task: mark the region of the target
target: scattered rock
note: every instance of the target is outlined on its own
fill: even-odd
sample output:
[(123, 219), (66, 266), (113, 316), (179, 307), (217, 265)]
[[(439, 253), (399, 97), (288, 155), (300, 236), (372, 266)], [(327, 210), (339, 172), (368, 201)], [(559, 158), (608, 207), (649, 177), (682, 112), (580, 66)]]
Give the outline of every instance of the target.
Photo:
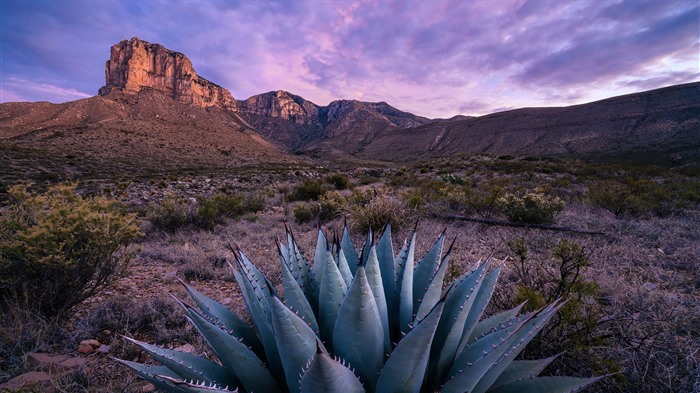
[[(52, 355), (45, 353), (28, 353), (26, 359), (28, 366), (32, 369), (46, 371), (53, 373), (60, 373), (74, 370), (84, 366), (86, 363), (86, 359), (78, 357), (73, 357), (66, 355)], [(88, 347), (92, 348), (89, 344)]]
[(85, 340), (81, 341), (79, 345), (82, 346), (87, 345), (91, 346), (96, 349), (97, 347), (98, 349), (101, 345), (102, 344), (98, 341), (94, 339), (88, 339), (90, 340)]
[(77, 352), (83, 354), (87, 354), (92, 352), (95, 351), (95, 348), (89, 345), (81, 345), (77, 350)]
[(101, 345), (98, 349), (97, 347), (97, 351), (101, 353), (105, 353), (105, 354), (109, 352), (111, 348), (111, 346), (107, 345)]
[(8, 391), (13, 392), (38, 391), (42, 391), (51, 386), (51, 377), (48, 373), (41, 371), (32, 371), (18, 376), (0, 385), (0, 391), (4, 392)]
[(148, 393), (153, 392), (157, 389), (156, 388), (153, 384), (149, 383), (148, 383), (141, 388), (140, 392), (143, 393)]

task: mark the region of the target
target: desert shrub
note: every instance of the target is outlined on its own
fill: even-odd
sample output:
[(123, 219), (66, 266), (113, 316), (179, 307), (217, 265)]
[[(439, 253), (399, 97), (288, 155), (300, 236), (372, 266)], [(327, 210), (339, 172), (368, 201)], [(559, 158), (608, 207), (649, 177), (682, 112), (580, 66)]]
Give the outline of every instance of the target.
[(513, 260), (516, 285), (513, 290), (511, 300), (500, 307), (507, 308), (525, 302), (524, 309), (530, 311), (538, 310), (555, 299), (562, 298), (568, 300), (558, 316), (529, 347), (525, 356), (545, 356), (567, 350), (570, 364), (576, 363), (585, 368), (612, 370), (614, 365), (606, 363), (605, 359), (590, 357), (589, 347), (605, 344), (607, 337), (607, 328), (603, 326), (601, 308), (596, 300), (599, 296), (599, 286), (594, 282), (586, 280), (584, 272), (590, 264), (590, 253), (583, 246), (565, 239), (560, 240), (551, 252), (552, 257), (538, 264), (530, 260), (529, 250), (524, 238), (514, 238), (507, 243), (511, 252), (516, 256)]
[(512, 194), (507, 194), (499, 198), (497, 202), (500, 211), (512, 222), (532, 224), (551, 224), (557, 214), (563, 210), (565, 203), (556, 197), (552, 198), (539, 193), (526, 193), (525, 195), (519, 196)]
[(456, 185), (465, 185), (466, 183), (465, 179), (458, 175), (452, 173), (448, 173), (440, 176), (440, 180), (441, 180), (446, 183)]
[(83, 198), (75, 192), (76, 184), (61, 184), (50, 187), (44, 195), (29, 192), (25, 186), (15, 186), (10, 191), (13, 202), (2, 214), (0, 221), (0, 304), (7, 306), (18, 303), (37, 310), (47, 317), (59, 317), (75, 305), (107, 286), (126, 269), (130, 257), (125, 248), (140, 233), (134, 214), (127, 213), (119, 202), (103, 197)]
[(346, 190), (349, 186), (349, 181), (348, 176), (338, 173), (327, 176), (325, 179), (326, 183), (333, 185), (336, 190)]
[(700, 182), (692, 180), (659, 182), (648, 179), (629, 177), (619, 180), (602, 180), (590, 185), (587, 196), (593, 203), (613, 213), (618, 218), (627, 216), (641, 218), (656, 216), (662, 217), (677, 213), (700, 202)]
[(198, 204), (196, 209), (196, 213), (193, 218), (193, 222), (199, 227), (203, 229), (213, 229), (215, 225), (222, 222), (222, 211), (214, 199), (204, 198), (198, 198)]
[(327, 222), (340, 215), (347, 201), (346, 197), (337, 191), (327, 191), (319, 198), (318, 213), (318, 217), (321, 223)]
[[(212, 207), (218, 210), (218, 214), (227, 217), (237, 217), (243, 214), (247, 210), (244, 201), (244, 196), (240, 194), (229, 194), (222, 193), (213, 196), (208, 202), (211, 203)], [(200, 207), (202, 202), (200, 198)]]
[(343, 212), (350, 220), (353, 229), (362, 233), (366, 232), (370, 229), (377, 232), (388, 223), (391, 223), (393, 228), (398, 230), (409, 220), (408, 215), (408, 210), (405, 203), (400, 199), (390, 195), (385, 194), (375, 193), (370, 199), (365, 202), (358, 197), (353, 200), (356, 203), (349, 203), (344, 207)]
[(405, 203), (408, 208), (417, 212), (422, 212), (425, 210), (426, 202), (426, 198), (425, 194), (421, 189), (417, 188), (412, 188), (405, 191), (402, 195), (402, 199)]
[(186, 225), (192, 223), (193, 219), (193, 208), (190, 201), (173, 193), (168, 193), (160, 203), (149, 205), (148, 211), (146, 215), (147, 219), (151, 222), (156, 229), (172, 232), (177, 230)]
[(297, 185), (291, 193), (287, 197), (287, 201), (303, 201), (318, 200), (325, 190), (322, 182), (318, 180), (304, 180), (301, 184)]
[(263, 210), (267, 204), (267, 197), (265, 193), (261, 192), (251, 192), (244, 194), (243, 200), (243, 205), (244, 213), (255, 213), (259, 212)]
[(310, 222), (316, 218), (318, 214), (318, 205), (311, 203), (306, 203), (302, 202), (297, 204), (294, 209), (293, 212), (295, 219), (296, 224), (301, 224)]
[(498, 200), (505, 194), (502, 186), (494, 182), (485, 182), (474, 188), (469, 189), (465, 189), (464, 202), (468, 207), (468, 210), (484, 218), (491, 218), (498, 210)]

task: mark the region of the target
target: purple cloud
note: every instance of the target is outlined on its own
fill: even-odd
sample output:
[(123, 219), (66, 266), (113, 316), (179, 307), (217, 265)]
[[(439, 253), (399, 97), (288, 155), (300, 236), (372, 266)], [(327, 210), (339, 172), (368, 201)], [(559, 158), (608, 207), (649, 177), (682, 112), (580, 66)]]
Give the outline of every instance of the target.
[(336, 98), (386, 102), (400, 109), (431, 117), (485, 114), (500, 108), (565, 105), (672, 84), (698, 80), (699, 10), (695, 1), (461, 1), (401, 2), (370, 1), (354, 2), (241, 2), (33, 1), (2, 1), (0, 100), (46, 100), (58, 102), (94, 94), (104, 82), (104, 66), (111, 45), (134, 36), (186, 54), (200, 75), (231, 90), (235, 98), (242, 99), (271, 90), (284, 89), (322, 105)]

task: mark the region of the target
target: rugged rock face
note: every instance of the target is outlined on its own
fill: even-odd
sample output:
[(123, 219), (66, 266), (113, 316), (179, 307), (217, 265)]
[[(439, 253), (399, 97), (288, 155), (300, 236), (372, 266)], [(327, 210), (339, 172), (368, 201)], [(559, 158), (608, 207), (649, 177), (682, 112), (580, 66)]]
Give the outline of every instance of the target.
[(171, 51), (158, 44), (152, 44), (133, 37), (112, 46), (110, 59), (106, 64), (106, 85), (99, 89), (99, 95), (106, 95), (115, 90), (134, 95), (143, 89), (151, 88), (162, 92), (183, 104), (190, 104), (201, 107), (216, 107), (233, 110), (237, 109), (237, 103), (229, 91), (197, 75), (190, 60), (182, 53)]
[(319, 122), (319, 107), (313, 103), (300, 97), (281, 90), (253, 96), (244, 101), (239, 102), (239, 110), (245, 114), (281, 118), (292, 122), (296, 124), (306, 124), (311, 125)]

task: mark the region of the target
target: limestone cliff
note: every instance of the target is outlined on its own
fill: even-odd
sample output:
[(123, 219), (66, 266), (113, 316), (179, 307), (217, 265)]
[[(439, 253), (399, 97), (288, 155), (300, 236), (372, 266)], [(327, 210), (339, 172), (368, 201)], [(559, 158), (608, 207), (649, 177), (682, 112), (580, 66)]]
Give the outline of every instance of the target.
[(258, 95), (251, 97), (244, 101), (239, 102), (240, 111), (249, 115), (267, 116), (271, 117), (280, 118), (299, 124), (305, 124), (310, 125), (318, 122), (319, 111), (319, 107), (313, 103), (300, 97), (281, 90)]
[(99, 95), (105, 95), (114, 90), (118, 90), (128, 94), (135, 94), (144, 89), (148, 88), (160, 91), (182, 103), (203, 107), (216, 107), (233, 110), (237, 109), (237, 102), (229, 91), (197, 75), (190, 60), (182, 53), (171, 51), (158, 44), (151, 44), (135, 37), (112, 46), (110, 58), (106, 64), (106, 85), (99, 89)]

